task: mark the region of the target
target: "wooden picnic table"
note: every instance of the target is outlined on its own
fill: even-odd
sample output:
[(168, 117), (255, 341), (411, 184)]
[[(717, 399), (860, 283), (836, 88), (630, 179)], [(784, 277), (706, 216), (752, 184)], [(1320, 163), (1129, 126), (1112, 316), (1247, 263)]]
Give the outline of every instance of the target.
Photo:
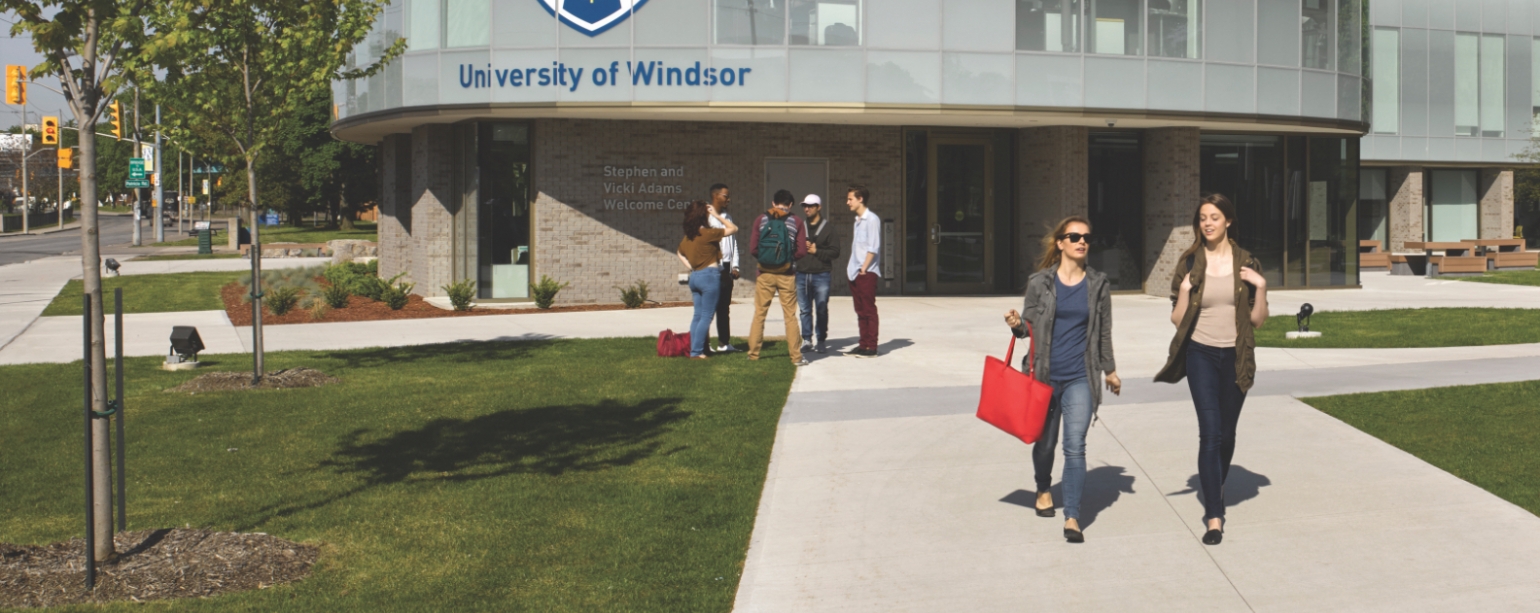
[(1534, 269), (1540, 260), (1540, 253), (1525, 251), (1525, 239), (1483, 239), (1470, 241), (1478, 247), (1486, 260), (1486, 270), (1521, 270)]
[[(1405, 254), (1411, 269), (1415, 270), (1419, 262), (1424, 269), (1425, 276), (1434, 277), (1447, 273), (1471, 273), (1484, 272), (1488, 266), (1484, 257), (1475, 256), (1476, 246), (1474, 241), (1460, 241), (1458, 242), (1409, 242), (1405, 243), (1407, 249), (1424, 252), (1420, 255), (1416, 254)], [(1435, 251), (1443, 252), (1439, 255), (1435, 255)]]

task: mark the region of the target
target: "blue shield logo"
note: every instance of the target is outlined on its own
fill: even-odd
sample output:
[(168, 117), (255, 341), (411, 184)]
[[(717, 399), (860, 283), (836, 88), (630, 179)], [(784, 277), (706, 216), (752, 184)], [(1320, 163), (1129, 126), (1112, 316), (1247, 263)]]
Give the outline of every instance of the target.
[(648, 0), (539, 0), (542, 6), (568, 26), (591, 37), (595, 36), (626, 20), (634, 11), (639, 9)]

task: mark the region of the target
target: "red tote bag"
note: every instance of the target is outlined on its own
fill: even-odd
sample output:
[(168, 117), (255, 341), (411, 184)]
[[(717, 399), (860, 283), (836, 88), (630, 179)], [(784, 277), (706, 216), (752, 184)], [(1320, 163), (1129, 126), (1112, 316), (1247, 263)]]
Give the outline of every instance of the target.
[(1033, 376), (1035, 368), (1035, 344), (1030, 339), (1032, 332), (1028, 322), (1029, 346), (1028, 372), (1024, 373), (1012, 367), (1015, 339), (1013, 334), (1005, 361), (991, 357), (986, 357), (977, 417), (1028, 444), (1036, 443), (1042, 433), (1053, 391), (1051, 386), (1038, 380)]

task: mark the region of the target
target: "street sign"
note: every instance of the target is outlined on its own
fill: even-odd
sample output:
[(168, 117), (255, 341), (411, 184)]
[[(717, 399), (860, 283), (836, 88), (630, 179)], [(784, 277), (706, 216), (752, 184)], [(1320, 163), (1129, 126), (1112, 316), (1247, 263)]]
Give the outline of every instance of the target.
[(125, 181), (125, 188), (147, 188), (151, 187), (150, 182), (145, 179), (129, 179)]
[[(129, 180), (134, 181), (142, 181), (146, 179), (145, 160), (142, 158), (130, 158)], [(148, 188), (148, 185), (143, 186)]]
[(202, 182), (202, 195), (208, 195), (209, 191), (210, 183), (208, 179), (204, 179)]
[(146, 161), (146, 167), (153, 171), (155, 165), (154, 160), (154, 145), (151, 143), (141, 143), (140, 150), (140, 158)]

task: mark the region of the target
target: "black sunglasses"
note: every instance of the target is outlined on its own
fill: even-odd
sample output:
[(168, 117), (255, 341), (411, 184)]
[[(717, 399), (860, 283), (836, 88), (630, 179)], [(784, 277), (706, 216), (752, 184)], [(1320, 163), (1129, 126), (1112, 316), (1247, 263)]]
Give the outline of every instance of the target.
[(1066, 233), (1057, 237), (1060, 240), (1068, 239), (1072, 243), (1077, 243), (1084, 240), (1088, 245), (1092, 235), (1088, 233)]

